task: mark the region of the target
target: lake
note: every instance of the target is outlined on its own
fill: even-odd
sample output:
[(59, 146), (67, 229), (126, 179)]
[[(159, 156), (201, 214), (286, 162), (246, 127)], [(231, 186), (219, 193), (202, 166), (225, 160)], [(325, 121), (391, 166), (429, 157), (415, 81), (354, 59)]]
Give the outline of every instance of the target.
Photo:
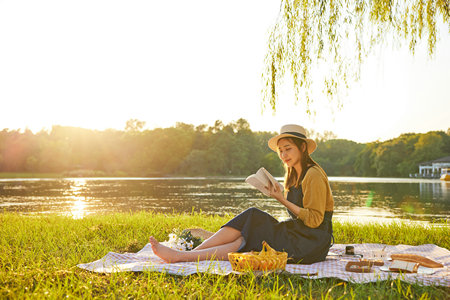
[[(284, 207), (275, 200), (267, 197), (244, 182), (244, 178), (66, 178), (62, 179), (0, 179), (0, 212), (18, 212), (26, 214), (42, 214), (55, 213), (80, 218), (92, 214), (101, 214), (115, 212), (133, 212), (145, 210), (152, 210), (158, 212), (177, 213), (201, 211), (207, 214), (234, 215), (250, 207), (257, 207), (270, 213), (280, 220), (289, 217)], [(449, 220), (450, 212), (450, 182), (426, 179), (369, 178), (352, 177), (329, 177), (335, 201), (335, 219), (357, 222), (382, 222), (394, 220), (410, 220), (418, 222), (436, 220)]]

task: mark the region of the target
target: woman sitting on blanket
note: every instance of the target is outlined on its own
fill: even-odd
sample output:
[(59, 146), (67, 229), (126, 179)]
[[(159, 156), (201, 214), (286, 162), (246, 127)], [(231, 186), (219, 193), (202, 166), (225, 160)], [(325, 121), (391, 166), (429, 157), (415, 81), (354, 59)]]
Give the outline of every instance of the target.
[(227, 260), (229, 252), (237, 252), (262, 251), (262, 241), (266, 241), (276, 251), (284, 251), (288, 253), (289, 262), (308, 264), (324, 260), (331, 245), (332, 235), (332, 216), (334, 203), (326, 174), (320, 166), (311, 159), (310, 155), (317, 147), (315, 141), (307, 138), (305, 129), (298, 125), (286, 125), (281, 128), (281, 133), (269, 140), (268, 145), (272, 150), (277, 152), (285, 167), (286, 171), (284, 184), (286, 195), (281, 191), (279, 186), (269, 185), (270, 195), (286, 207), (291, 217), (288, 221), (279, 222), (269, 214), (256, 208), (250, 208), (243, 212), (221, 227), (222, 228), (192, 251), (178, 251), (160, 244), (154, 237), (150, 237), (149, 241), (155, 254), (165, 261), (170, 262), (182, 262), (214, 259)]

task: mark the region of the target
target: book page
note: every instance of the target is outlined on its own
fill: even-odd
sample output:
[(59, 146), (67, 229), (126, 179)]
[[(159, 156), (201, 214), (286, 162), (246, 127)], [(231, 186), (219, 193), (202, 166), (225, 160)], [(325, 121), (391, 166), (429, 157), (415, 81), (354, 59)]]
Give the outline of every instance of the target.
[(265, 195), (269, 197), (270, 197), (270, 191), (265, 187), (268, 187), (270, 182), (275, 186), (277, 183), (279, 186), (281, 191), (283, 191), (283, 187), (266, 169), (262, 167), (254, 174), (247, 177), (245, 181), (256, 188), (260, 191)]
[(254, 174), (249, 176), (248, 176), (245, 181), (246, 182), (251, 185), (253, 186), (267, 196), (271, 196), (270, 195), (268, 188), (267, 190), (266, 187), (268, 183), (268, 179), (266, 178), (261, 178), (258, 174)]
[(284, 188), (283, 185), (278, 182), (279, 181), (275, 179), (265, 168), (261, 168), (264, 173), (267, 178), (271, 182), (273, 186), (276, 186), (278, 183), (278, 187), (279, 185), (281, 191), (283, 192)]

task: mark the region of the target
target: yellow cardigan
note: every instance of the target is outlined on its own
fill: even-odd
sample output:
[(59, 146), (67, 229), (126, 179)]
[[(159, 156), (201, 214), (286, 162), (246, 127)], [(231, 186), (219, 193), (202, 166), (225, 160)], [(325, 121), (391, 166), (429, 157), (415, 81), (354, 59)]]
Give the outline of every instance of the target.
[(302, 220), (307, 227), (316, 228), (322, 223), (324, 217), (325, 211), (333, 212), (334, 202), (327, 176), (323, 169), (319, 166), (312, 166), (307, 172), (301, 184), (303, 195), (303, 209), (301, 207), (297, 217)]

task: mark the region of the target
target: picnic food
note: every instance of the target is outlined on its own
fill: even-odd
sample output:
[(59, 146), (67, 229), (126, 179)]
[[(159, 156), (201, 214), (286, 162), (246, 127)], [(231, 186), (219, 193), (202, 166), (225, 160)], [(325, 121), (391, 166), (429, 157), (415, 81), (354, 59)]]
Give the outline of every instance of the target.
[(254, 252), (256, 251), (242, 253), (234, 252), (228, 254), (228, 259), (231, 264), (234, 271), (259, 271), (280, 270), (284, 270), (286, 266), (287, 260), (287, 253), (277, 251), (272, 248), (263, 240), (262, 247), (262, 252)]
[(345, 269), (347, 272), (364, 273), (368, 273), (372, 272), (372, 266), (381, 266), (385, 263), (382, 262), (366, 260), (362, 260), (360, 261), (351, 261), (346, 264)]
[(383, 266), (384, 264), (385, 263), (381, 260), (361, 259), (360, 261), (364, 262), (368, 262), (370, 265), (379, 266)]
[(444, 266), (443, 265), (439, 263), (425, 257), (419, 255), (411, 254), (391, 254), (391, 258), (394, 260), (399, 260), (403, 261), (419, 263), (419, 265), (430, 268), (441, 268)]
[(411, 262), (398, 260), (393, 260), (392, 264), (390, 265), (389, 270), (394, 272), (413, 273), (417, 273), (418, 267), (419, 267), (419, 263), (415, 262)]

